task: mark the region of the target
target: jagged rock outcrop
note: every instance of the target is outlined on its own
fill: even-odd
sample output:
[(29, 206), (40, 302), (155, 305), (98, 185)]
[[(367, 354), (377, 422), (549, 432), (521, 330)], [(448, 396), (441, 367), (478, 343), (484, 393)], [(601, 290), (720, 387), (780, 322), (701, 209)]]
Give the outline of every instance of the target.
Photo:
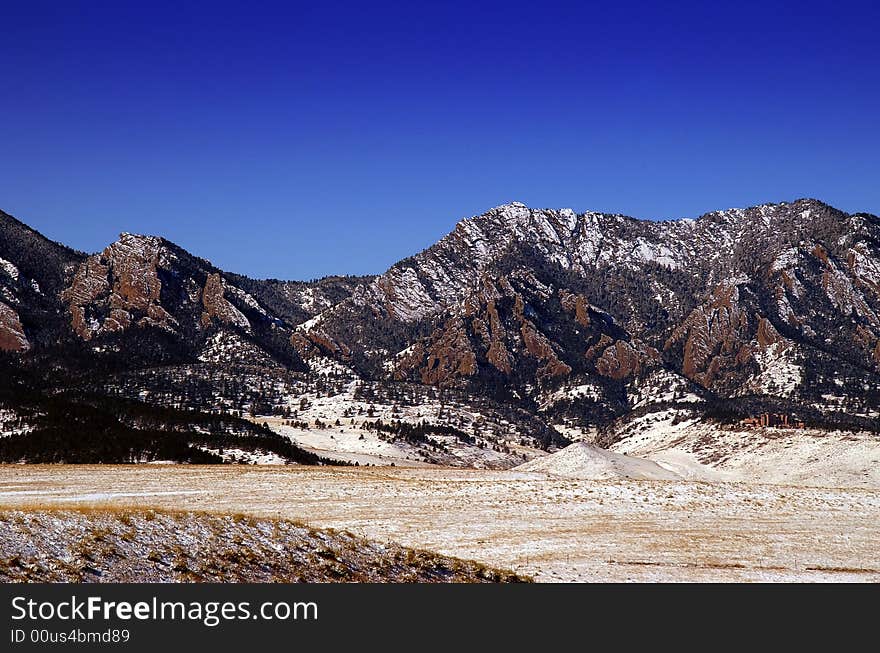
[(97, 335), (125, 330), (132, 325), (159, 327), (172, 331), (178, 322), (163, 308), (160, 299), (162, 285), (158, 272), (161, 257), (168, 255), (159, 238), (122, 234), (117, 242), (109, 246), (100, 254), (90, 257), (77, 268), (70, 286), (60, 296), (69, 306), (72, 328), (81, 339), (89, 340)]
[(15, 352), (24, 352), (30, 349), (30, 344), (26, 336), (18, 314), (16, 311), (4, 303), (0, 302), (0, 351)]
[(423, 383), (430, 384), (443, 384), (448, 382), (453, 378), (469, 377), (476, 372), (476, 358), (463, 322), (460, 318), (453, 318), (446, 324), (441, 332), (440, 337), (429, 346), (426, 352), (427, 359), (425, 364), (420, 370), (420, 378)]
[(525, 317), (525, 304), (521, 296), (517, 294), (514, 305), (514, 313), (520, 324), (520, 334), (527, 353), (542, 363), (536, 374), (539, 379), (550, 377), (564, 377), (571, 373), (572, 368), (561, 360), (548, 338), (536, 328), (535, 323)]
[(706, 303), (695, 308), (682, 325), (675, 329), (664, 345), (666, 351), (680, 345), (682, 352), (682, 374), (706, 387), (712, 387), (722, 370), (730, 370), (744, 364), (750, 357), (748, 346), (750, 323), (748, 315), (741, 305), (737, 284), (721, 284), (712, 291)]
[(563, 307), (567, 310), (574, 313), (575, 319), (580, 325), (588, 327), (592, 324), (589, 316), (589, 303), (586, 297), (582, 295), (568, 293), (563, 289), (560, 290), (560, 301)]
[(236, 326), (246, 331), (250, 329), (250, 324), (245, 316), (225, 298), (225, 284), (220, 274), (213, 273), (208, 275), (205, 285), (202, 291), (202, 302), (204, 309), (201, 318), (201, 322), (204, 327), (210, 327), (215, 321), (223, 324)]
[(650, 365), (659, 363), (660, 356), (656, 349), (637, 342), (630, 343), (619, 339), (612, 345), (607, 347), (599, 357), (596, 363), (596, 368), (599, 374), (619, 381), (637, 376)]
[(335, 356), (347, 361), (350, 357), (351, 353), (346, 345), (338, 343), (321, 332), (316, 330), (307, 331), (295, 330), (290, 337), (290, 343), (302, 358), (306, 359), (318, 356)]

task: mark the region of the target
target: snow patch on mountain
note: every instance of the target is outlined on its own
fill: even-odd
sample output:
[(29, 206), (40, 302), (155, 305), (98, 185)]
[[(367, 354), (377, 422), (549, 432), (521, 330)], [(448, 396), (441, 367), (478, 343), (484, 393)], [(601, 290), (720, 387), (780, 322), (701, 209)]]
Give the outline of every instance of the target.
[(236, 332), (225, 329), (221, 329), (208, 337), (198, 356), (200, 362), (221, 364), (234, 362), (239, 364), (272, 366), (277, 365), (267, 353), (253, 343), (246, 340)]
[(783, 250), (776, 256), (771, 266), (771, 272), (778, 272), (787, 269), (792, 268), (798, 264), (800, 254), (800, 250), (794, 246)]
[(585, 399), (595, 401), (601, 401), (605, 396), (602, 387), (594, 383), (584, 383), (574, 386), (564, 386), (553, 392), (539, 397), (539, 410), (544, 411), (550, 408), (559, 402), (565, 400), (576, 400)]
[(0, 270), (10, 277), (12, 280), (17, 281), (19, 278), (19, 272), (17, 267), (12, 263), (0, 257)]
[(316, 374), (325, 375), (329, 375), (351, 379), (356, 379), (357, 375), (351, 368), (331, 358), (323, 356), (316, 356), (308, 358), (306, 362), (312, 372)]
[(647, 242), (642, 238), (636, 239), (636, 245), (632, 252), (635, 259), (647, 262), (656, 263), (669, 268), (678, 268), (680, 264), (678, 262), (675, 254), (672, 250), (665, 246)]
[(224, 279), (224, 289), (234, 298), (249, 308), (259, 313), (264, 316), (267, 316), (267, 312), (256, 300), (253, 296), (234, 285), (226, 283)]
[(692, 391), (690, 383), (685, 377), (665, 369), (657, 369), (648, 374), (645, 378), (635, 380), (627, 386), (627, 393), (631, 408), (636, 409), (652, 404), (675, 402), (680, 403), (697, 403), (703, 399)]
[(761, 371), (749, 380), (737, 394), (768, 394), (773, 396), (790, 397), (794, 394), (803, 381), (803, 368), (795, 361), (795, 349), (786, 343), (779, 342), (754, 352), (753, 356)]

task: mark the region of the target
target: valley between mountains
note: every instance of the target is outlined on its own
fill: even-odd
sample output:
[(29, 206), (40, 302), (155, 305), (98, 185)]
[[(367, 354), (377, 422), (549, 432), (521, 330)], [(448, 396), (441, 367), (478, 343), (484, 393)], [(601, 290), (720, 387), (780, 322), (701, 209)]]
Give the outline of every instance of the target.
[[(785, 580), (876, 579), (880, 563), (870, 542), (880, 537), (880, 217), (846, 213), (815, 199), (712, 212), (693, 220), (646, 221), (618, 215), (506, 204), (462, 221), (438, 243), (373, 277), (332, 277), (311, 281), (258, 280), (221, 269), (160, 237), (125, 233), (99, 253), (86, 254), (54, 242), (0, 211), (0, 463), (0, 506), (56, 510), (85, 502), (127, 507), (244, 512), (260, 517), (313, 521), (321, 527), (352, 528), (357, 535), (472, 559), (542, 580), (763, 579)], [(259, 480), (257, 497), (244, 479)], [(770, 529), (772, 549), (760, 538)]]

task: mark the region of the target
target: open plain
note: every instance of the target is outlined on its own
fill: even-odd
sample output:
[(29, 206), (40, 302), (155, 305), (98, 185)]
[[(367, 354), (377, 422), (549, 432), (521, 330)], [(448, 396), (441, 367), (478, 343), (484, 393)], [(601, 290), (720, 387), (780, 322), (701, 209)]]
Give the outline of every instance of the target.
[(340, 529), (381, 542), (391, 542), (506, 568), (542, 581), (880, 581), (880, 492), (864, 489), (842, 489), (716, 482), (566, 479), (530, 472), (436, 468), (354, 467), (140, 465), (50, 466), (0, 465), (0, 509), (149, 508), (245, 514), (257, 517), (292, 519), (312, 526)]

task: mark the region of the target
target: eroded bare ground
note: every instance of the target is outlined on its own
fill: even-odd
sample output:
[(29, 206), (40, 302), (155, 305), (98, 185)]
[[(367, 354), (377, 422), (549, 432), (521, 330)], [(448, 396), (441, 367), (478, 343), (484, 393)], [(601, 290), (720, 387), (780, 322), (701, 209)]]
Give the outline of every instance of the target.
[(536, 474), (478, 470), (367, 468), (140, 466), (0, 466), (0, 506), (24, 508), (91, 506), (161, 507), (179, 510), (202, 510), (298, 520), (313, 526), (344, 529), (380, 542), (393, 542), (511, 569), (543, 581), (880, 581), (880, 492), (868, 490), (666, 481), (588, 481), (550, 478)]

